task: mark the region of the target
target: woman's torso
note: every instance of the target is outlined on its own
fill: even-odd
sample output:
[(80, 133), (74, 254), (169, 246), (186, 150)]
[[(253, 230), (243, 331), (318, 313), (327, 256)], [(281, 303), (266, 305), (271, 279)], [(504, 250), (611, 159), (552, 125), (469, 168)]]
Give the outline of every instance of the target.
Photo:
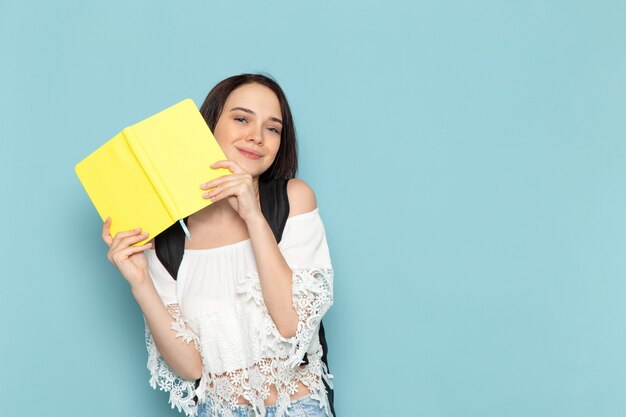
[[(209, 275), (217, 274), (223, 269), (231, 271), (236, 270), (233, 276), (242, 276), (247, 271), (256, 269), (254, 255), (245, 222), (234, 211), (228, 209), (226, 200), (211, 206), (189, 217), (187, 224), (192, 238), (191, 242), (185, 238), (185, 254), (179, 270), (177, 289), (179, 296), (189, 302), (179, 306), (183, 315), (193, 325), (195, 317), (203, 317), (214, 314), (222, 320), (231, 322), (244, 337), (246, 327), (258, 325), (260, 318), (256, 311), (242, 312), (237, 293), (237, 287), (241, 282), (213, 279), (209, 276), (199, 276), (199, 271), (213, 271)], [(236, 354), (224, 361), (223, 365), (232, 367), (239, 356), (259, 356), (258, 346), (246, 346), (246, 349), (237, 349), (246, 344), (223, 333), (223, 338), (231, 341), (231, 350), (237, 350)], [(266, 406), (276, 403), (278, 396), (276, 385), (271, 384), (264, 402)], [(297, 380), (297, 391), (289, 396), (292, 400), (311, 393), (306, 385)], [(242, 404), (251, 404), (242, 394), (236, 401)], [(228, 266), (212, 268), (211, 263)], [(205, 307), (207, 303), (215, 305), (214, 309)], [(225, 376), (226, 372), (222, 374), (217, 373), (216, 377)], [(227, 265), (236, 261), (239, 265)], [(212, 332), (210, 326), (205, 332)], [(196, 327), (195, 331), (202, 331)]]

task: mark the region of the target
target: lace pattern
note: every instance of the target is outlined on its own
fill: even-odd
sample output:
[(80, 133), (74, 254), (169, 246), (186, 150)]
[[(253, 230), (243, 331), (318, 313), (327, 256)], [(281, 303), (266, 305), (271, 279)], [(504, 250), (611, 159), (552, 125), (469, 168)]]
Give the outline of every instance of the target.
[[(200, 404), (205, 402), (215, 416), (230, 417), (241, 396), (253, 405), (257, 417), (264, 417), (266, 412), (264, 401), (269, 395), (271, 386), (275, 385), (278, 394), (276, 417), (284, 417), (290, 401), (290, 396), (298, 391), (298, 382), (302, 382), (309, 390), (312, 397), (320, 401), (327, 415), (331, 415), (323, 380), (332, 388), (332, 376), (321, 359), (323, 353), (317, 334), (320, 320), (333, 303), (333, 272), (331, 268), (304, 268), (293, 270), (292, 290), (293, 304), (299, 319), (295, 336), (286, 339), (279, 333), (264, 303), (259, 278), (256, 272), (242, 276), (236, 290), (246, 302), (255, 304), (262, 310), (262, 325), (256, 331), (262, 346), (263, 357), (246, 368), (218, 374), (213, 374), (204, 370), (199, 386), (194, 389), (194, 381), (185, 381), (176, 376), (159, 355), (149, 330), (146, 325), (146, 339), (149, 355), (148, 367), (152, 376), (150, 382), (153, 389), (158, 385), (160, 389), (170, 393), (170, 403), (188, 416), (196, 416), (197, 406), (193, 399), (196, 395)], [(187, 344), (193, 341), (200, 352), (204, 363), (209, 359), (203, 355), (202, 342), (186, 325), (180, 315), (177, 304), (167, 307), (175, 320), (171, 326)], [(300, 366), (306, 353), (309, 364)]]
[(203, 382), (205, 393), (212, 400), (208, 403), (208, 407), (214, 415), (222, 417), (232, 417), (232, 411), (238, 404), (239, 396), (247, 399), (254, 407), (256, 416), (266, 416), (266, 407), (263, 402), (270, 395), (270, 386), (275, 385), (278, 392), (276, 416), (280, 417), (285, 415), (290, 401), (290, 396), (298, 392), (298, 381), (308, 387), (312, 397), (318, 399), (325, 409), (327, 414), (330, 415), (330, 408), (328, 403), (322, 378), (329, 380), (333, 375), (327, 375), (327, 371), (321, 359), (321, 349), (314, 355), (309, 354), (309, 365), (303, 367), (291, 368), (287, 366), (285, 361), (278, 358), (266, 358), (245, 369), (230, 372), (220, 375), (206, 375)]
[[(178, 377), (161, 356), (158, 351), (152, 335), (146, 322), (145, 329), (145, 336), (148, 355), (147, 367), (150, 371), (151, 377), (149, 381), (150, 385), (154, 390), (158, 386), (161, 391), (169, 392), (169, 402), (172, 408), (176, 407), (180, 413), (181, 410), (188, 416), (195, 416), (197, 412), (197, 405), (194, 399), (195, 393), (195, 381), (189, 381)], [(172, 329), (177, 330), (179, 335), (188, 343), (191, 341), (197, 342), (197, 337), (194, 337), (189, 330), (185, 328), (177, 305), (168, 305), (168, 310), (175, 320), (172, 324)]]
[(293, 282), (293, 297), (294, 307), (297, 312), (299, 318), (296, 335), (287, 341), (291, 346), (288, 365), (294, 367), (301, 364), (313, 337), (317, 335), (318, 327), (323, 316), (333, 303), (333, 270), (329, 268), (325, 269), (307, 269), (294, 269)]
[(245, 295), (248, 301), (253, 301), (263, 309), (264, 316), (263, 325), (261, 329), (261, 339), (265, 349), (272, 351), (279, 357), (288, 356), (287, 365), (292, 368), (301, 364), (311, 342), (316, 334), (322, 317), (333, 303), (333, 270), (329, 268), (302, 268), (293, 270), (292, 289), (293, 305), (299, 317), (297, 326), (296, 335), (291, 338), (284, 338), (278, 331), (264, 303), (262, 295), (258, 273), (248, 273), (238, 287), (238, 292)]
[(179, 305), (177, 304), (171, 304), (166, 307), (169, 312), (175, 320), (171, 325), (172, 329), (177, 331), (176, 337), (180, 337), (187, 343), (193, 341), (197, 349), (200, 351), (199, 345), (200, 343), (198, 336), (187, 327), (181, 315)]

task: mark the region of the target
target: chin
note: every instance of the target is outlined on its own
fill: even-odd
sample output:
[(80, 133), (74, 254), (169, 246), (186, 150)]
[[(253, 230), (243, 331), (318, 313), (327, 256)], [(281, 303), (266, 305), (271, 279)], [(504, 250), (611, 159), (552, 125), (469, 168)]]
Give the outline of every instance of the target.
[(269, 167), (259, 167), (258, 165), (254, 164), (246, 164), (246, 163), (242, 161), (241, 163), (237, 162), (241, 168), (242, 168), (248, 173), (254, 177), (257, 177), (264, 173), (268, 168)]

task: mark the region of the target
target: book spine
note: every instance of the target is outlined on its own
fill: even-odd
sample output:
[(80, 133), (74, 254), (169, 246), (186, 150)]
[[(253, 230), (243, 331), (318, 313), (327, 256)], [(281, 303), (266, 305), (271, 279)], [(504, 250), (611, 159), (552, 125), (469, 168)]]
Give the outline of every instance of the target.
[(133, 131), (132, 127), (128, 127), (123, 130), (124, 136), (128, 144), (139, 164), (152, 184), (163, 205), (174, 222), (180, 219), (179, 215), (180, 211), (177, 206), (162, 178), (142, 145), (141, 141)]

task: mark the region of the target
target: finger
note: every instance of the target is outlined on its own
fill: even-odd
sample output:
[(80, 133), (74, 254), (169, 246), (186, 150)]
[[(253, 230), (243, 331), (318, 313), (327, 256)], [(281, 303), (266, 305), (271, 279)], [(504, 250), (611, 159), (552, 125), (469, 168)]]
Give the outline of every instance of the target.
[(147, 232), (143, 232), (145, 233), (141, 233), (134, 235), (128, 236), (121, 238), (116, 242), (114, 243), (114, 247), (116, 246), (120, 247), (124, 246), (128, 246), (136, 243), (148, 237), (149, 233)]
[(209, 191), (203, 194), (203, 198), (210, 199), (214, 202), (218, 200), (213, 199), (217, 196), (223, 198), (227, 196), (240, 196), (245, 191), (239, 186), (244, 185), (240, 180), (239, 182), (234, 182), (226, 183), (216, 187)]
[(247, 174), (231, 174), (217, 178), (201, 185), (200, 188), (206, 190), (208, 190), (219, 186), (220, 185), (231, 182), (247, 181), (252, 183), (252, 175), (245, 173)]
[(137, 246), (130, 246), (116, 253), (113, 257), (114, 261), (119, 262), (123, 261), (129, 258), (134, 254), (139, 253), (152, 248), (153, 244), (152, 243), (148, 243), (143, 245)]
[(131, 245), (133, 245), (143, 240), (147, 239), (149, 233), (145, 233), (135, 236), (128, 237), (120, 241), (119, 243), (112, 245), (107, 255), (107, 256), (112, 262), (118, 258), (119, 254), (125, 250), (130, 247), (136, 247)]
[(135, 228), (135, 229), (124, 231), (119, 232), (113, 237), (113, 241), (115, 242), (122, 239), (127, 238), (125, 237), (136, 235), (141, 233), (142, 229), (140, 228)]
[(241, 183), (237, 184), (219, 187), (212, 191), (203, 195), (204, 198), (209, 199), (213, 202), (232, 196), (236, 197), (240, 197), (245, 191), (245, 184)]
[(123, 248), (129, 246), (138, 242), (148, 237), (150, 233), (146, 232), (144, 233), (136, 233), (126, 236), (121, 237), (117, 237), (121, 234), (117, 234), (112, 244), (111, 248), (114, 252), (120, 248)]
[(246, 173), (246, 171), (241, 168), (237, 163), (231, 160), (221, 160), (223, 161), (218, 161), (212, 164), (211, 163), (211, 168), (215, 169), (220, 168), (224, 168), (229, 169), (232, 173), (236, 174), (241, 173)]
[(107, 217), (103, 225), (102, 232), (102, 238), (105, 243), (110, 247), (113, 240), (113, 239), (110, 233), (110, 228), (112, 221), (110, 217)]

